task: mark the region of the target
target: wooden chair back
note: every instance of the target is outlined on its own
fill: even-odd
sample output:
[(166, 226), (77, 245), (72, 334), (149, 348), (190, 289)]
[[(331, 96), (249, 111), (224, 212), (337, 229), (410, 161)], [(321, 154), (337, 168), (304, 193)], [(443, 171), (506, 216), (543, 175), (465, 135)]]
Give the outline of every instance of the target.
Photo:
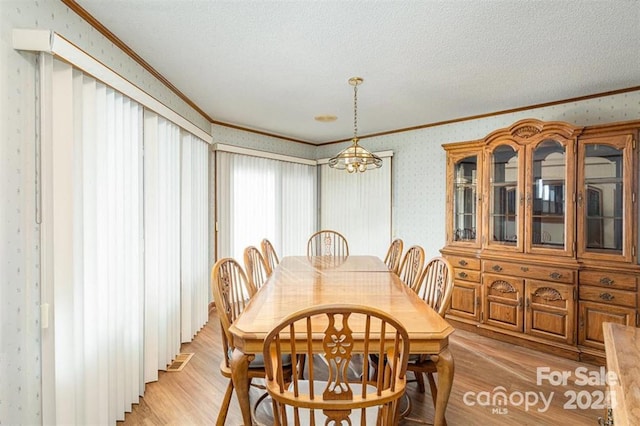
[(397, 273), (398, 271), (403, 251), (403, 242), (400, 238), (393, 240), (389, 247), (384, 261), (391, 272)]
[[(224, 258), (217, 261), (211, 271), (211, 287), (222, 331), (223, 355), (220, 365), (220, 373), (229, 380), (227, 386), (216, 421), (216, 426), (223, 426), (225, 423), (233, 391), (232, 374), (229, 357), (233, 348), (233, 338), (229, 331), (230, 326), (244, 309), (251, 297), (255, 294), (256, 290), (248, 280), (240, 264), (231, 258)], [(248, 373), (249, 379), (264, 377), (264, 368), (254, 368), (250, 367)]]
[(408, 249), (404, 256), (397, 274), (403, 282), (412, 289), (415, 289), (417, 285), (421, 275), (425, 260), (425, 255), (424, 250), (421, 246), (415, 245)]
[(337, 231), (329, 230), (322, 230), (315, 233), (309, 238), (307, 246), (307, 256), (324, 256), (345, 257), (349, 255), (349, 250), (347, 241), (345, 237)]
[(255, 246), (250, 246), (244, 249), (244, 261), (247, 278), (250, 284), (257, 290), (259, 290), (269, 277), (268, 268), (266, 262), (261, 253)]
[[(406, 371), (409, 354), (409, 337), (404, 327), (391, 316), (374, 308), (358, 305), (335, 304), (311, 307), (292, 314), (286, 318), (269, 333), (264, 341), (263, 352), (266, 374), (266, 388), (273, 401), (274, 425), (313, 425), (317, 424), (390, 425), (397, 424), (397, 407), (399, 399), (404, 393), (406, 382)], [(305, 355), (307, 359), (313, 359), (313, 354), (323, 354), (328, 370), (321, 378), (323, 371), (314, 368), (314, 363), (308, 362), (307, 379), (301, 379), (294, 369), (291, 384), (287, 383), (279, 361), (284, 353), (290, 353), (294, 356)], [(384, 373), (378, 375), (376, 382), (369, 382), (367, 373), (354, 380), (349, 380), (347, 372), (350, 363), (357, 357), (362, 363), (362, 372), (368, 371), (370, 354), (387, 360)], [(354, 339), (354, 329), (365, 334)]]
[(232, 323), (242, 312), (252, 296), (256, 293), (256, 289), (249, 282), (240, 264), (232, 258), (224, 258), (217, 261), (212, 269), (211, 282), (211, 286), (214, 300), (223, 333), (223, 341), (224, 359), (228, 361), (228, 357), (229, 349), (233, 347), (233, 339), (229, 329)]
[(268, 276), (270, 276), (274, 269), (279, 263), (279, 259), (277, 254), (272, 244), (269, 240), (265, 238), (261, 242), (261, 248), (263, 257), (265, 260), (267, 267)]
[(450, 306), (453, 287), (453, 269), (450, 263), (444, 257), (438, 257), (431, 258), (425, 267), (417, 287), (414, 289), (420, 297), (443, 317)]

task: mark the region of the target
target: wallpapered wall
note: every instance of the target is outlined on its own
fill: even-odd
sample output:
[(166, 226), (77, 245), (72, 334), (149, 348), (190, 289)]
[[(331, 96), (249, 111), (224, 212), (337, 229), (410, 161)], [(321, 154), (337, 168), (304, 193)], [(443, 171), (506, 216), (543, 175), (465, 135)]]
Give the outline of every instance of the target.
[(38, 226), (35, 221), (33, 209), (34, 129), (34, 59), (17, 56), (6, 62), (5, 22), (1, 25), (2, 37), (0, 64), (0, 203), (0, 335), (0, 424), (36, 423), (40, 417), (40, 337), (39, 316), (40, 284), (38, 274)]
[[(0, 0), (0, 165), (0, 305), (0, 424), (41, 424), (40, 337), (39, 229), (35, 219), (35, 191), (34, 187), (36, 114), (35, 109), (35, 85), (36, 55), (15, 51), (11, 48), (11, 29), (16, 28), (53, 29), (206, 131), (213, 131), (214, 142), (230, 144), (304, 158), (327, 158), (343, 148), (340, 144), (316, 147), (286, 141), (216, 125), (211, 126), (207, 121), (58, 0)], [(393, 150), (394, 234), (404, 239), (406, 244), (420, 244), (433, 256), (444, 243), (445, 156), (440, 144), (479, 138), (498, 128), (507, 126), (522, 118), (566, 121), (578, 125), (585, 125), (640, 118), (640, 91), (525, 111), (363, 140), (363, 145), (372, 150)], [(366, 135), (366, 121), (362, 120), (362, 133)]]

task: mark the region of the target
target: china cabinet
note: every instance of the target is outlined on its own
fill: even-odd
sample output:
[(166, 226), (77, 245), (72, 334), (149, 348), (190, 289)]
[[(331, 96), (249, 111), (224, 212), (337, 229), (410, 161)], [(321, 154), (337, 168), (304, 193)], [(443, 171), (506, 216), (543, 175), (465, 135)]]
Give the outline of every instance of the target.
[(638, 183), (638, 155), (636, 145), (640, 121), (581, 127), (562, 122), (550, 122), (528, 119), (491, 133), (483, 139), (442, 145), (447, 153), (446, 244), (442, 251), (454, 267), (455, 284), (448, 318), (458, 325), (484, 334), (578, 359), (602, 361), (604, 353), (602, 322), (638, 325), (638, 267), (636, 248), (638, 244), (636, 190)]

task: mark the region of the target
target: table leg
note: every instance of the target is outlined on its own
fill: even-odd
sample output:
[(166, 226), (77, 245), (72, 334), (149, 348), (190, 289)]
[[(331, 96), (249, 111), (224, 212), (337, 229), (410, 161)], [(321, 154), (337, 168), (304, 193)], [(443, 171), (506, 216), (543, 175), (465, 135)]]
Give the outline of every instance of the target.
[(252, 425), (250, 400), (249, 395), (249, 388), (248, 371), (249, 365), (254, 356), (245, 354), (238, 349), (234, 349), (231, 357), (230, 364), (232, 372), (232, 379), (236, 394), (240, 407), (243, 419), (244, 425), (248, 426)]
[(434, 425), (439, 426), (443, 425), (445, 420), (445, 413), (452, 386), (454, 371), (454, 361), (449, 348), (445, 348), (439, 355), (436, 365), (438, 376), (438, 389), (434, 420)]

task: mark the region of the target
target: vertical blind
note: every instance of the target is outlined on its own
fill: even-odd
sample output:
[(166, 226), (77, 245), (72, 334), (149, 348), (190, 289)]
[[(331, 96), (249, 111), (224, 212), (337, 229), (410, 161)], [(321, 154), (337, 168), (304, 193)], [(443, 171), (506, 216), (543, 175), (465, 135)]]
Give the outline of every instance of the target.
[(344, 234), (348, 241), (350, 254), (367, 255), (374, 255), (384, 258), (391, 239), (392, 232), (391, 213), (392, 208), (391, 179), (391, 157), (382, 157), (383, 163), (381, 168), (369, 170), (364, 173), (358, 173), (350, 174), (343, 170), (332, 169), (326, 164), (319, 166), (320, 174), (320, 203), (321, 207), (320, 222), (320, 229), (332, 229)]
[(180, 152), (180, 128), (174, 124), (152, 112), (146, 111), (144, 136), (145, 148), (144, 154), (145, 250), (145, 330), (144, 338), (145, 348), (145, 382), (157, 380), (159, 369), (164, 369), (179, 351), (180, 341), (180, 263), (181, 257), (180, 234)]
[(43, 166), (54, 177), (43, 187), (43, 255), (48, 272), (43, 275), (43, 304), (52, 306), (52, 325), (43, 331), (43, 407), (47, 407), (42, 421), (54, 424), (111, 424), (124, 419), (124, 415), (144, 392), (145, 383), (157, 379), (157, 371), (165, 369), (179, 351), (181, 342), (190, 341), (208, 319), (208, 144), (119, 92), (63, 62), (54, 60), (50, 72), (42, 76), (53, 89), (44, 103), (52, 112), (51, 148), (43, 147)]
[(302, 164), (219, 151), (217, 155), (216, 171), (217, 175), (218, 257), (232, 257), (242, 262), (244, 248), (250, 245), (258, 245), (263, 238), (268, 238), (277, 250), (279, 256), (294, 255), (304, 255), (306, 248), (306, 239), (314, 232), (316, 221), (316, 167)]
[[(144, 388), (141, 378), (143, 289), (142, 246), (142, 165), (140, 161), (142, 145), (142, 109), (140, 105), (80, 72), (73, 71), (75, 198), (78, 202), (74, 211), (74, 254), (73, 311), (56, 318), (56, 333), (73, 335), (70, 350), (71, 358), (59, 362), (67, 362), (70, 369), (57, 368), (55, 373), (70, 374), (76, 385), (60, 391), (58, 409), (76, 408), (74, 413), (58, 413), (63, 418), (74, 419), (74, 423), (83, 424), (111, 423), (123, 418), (123, 412), (137, 401)], [(60, 339), (57, 344), (64, 345), (64, 339)], [(56, 377), (61, 383), (64, 377)]]
[(190, 342), (193, 337), (208, 320), (208, 305), (209, 295), (209, 264), (208, 245), (209, 241), (208, 214), (209, 210), (208, 161), (208, 144), (190, 133), (182, 131), (182, 148), (181, 227), (181, 243), (182, 251), (181, 256), (181, 342)]

